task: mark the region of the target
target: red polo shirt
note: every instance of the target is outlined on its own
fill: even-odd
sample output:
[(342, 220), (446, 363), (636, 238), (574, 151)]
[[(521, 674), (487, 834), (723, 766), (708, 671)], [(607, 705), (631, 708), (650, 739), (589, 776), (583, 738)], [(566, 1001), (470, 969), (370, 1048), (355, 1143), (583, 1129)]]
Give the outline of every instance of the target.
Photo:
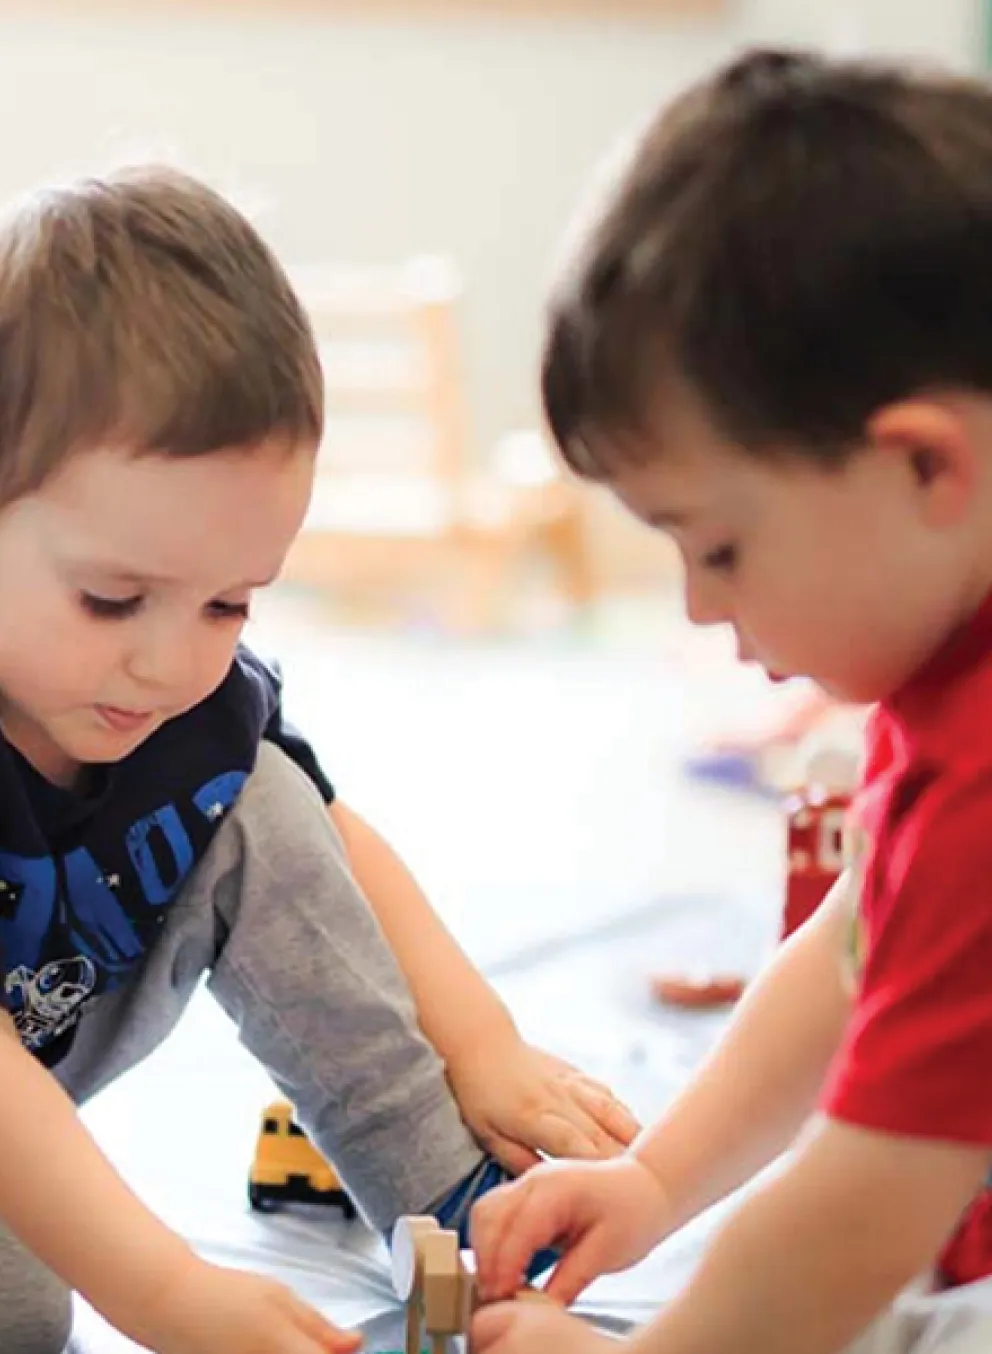
[[(876, 710), (869, 725), (864, 783), (854, 802), (852, 820), (864, 830), (860, 916), (863, 953), (853, 1014), (821, 1106), (835, 1118), (884, 1132), (992, 1146), (992, 596), (964, 628), (958, 630), (900, 691)], [(947, 1280), (956, 1284), (992, 1273), (992, 1196), (986, 1191), (965, 1219), (941, 1264)]]

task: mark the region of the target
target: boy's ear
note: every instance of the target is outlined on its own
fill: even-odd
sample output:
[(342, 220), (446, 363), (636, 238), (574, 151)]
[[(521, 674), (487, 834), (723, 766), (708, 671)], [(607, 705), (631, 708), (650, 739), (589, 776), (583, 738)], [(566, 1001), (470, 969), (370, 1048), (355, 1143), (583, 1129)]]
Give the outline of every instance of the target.
[(965, 412), (954, 404), (920, 398), (886, 405), (871, 416), (866, 426), (866, 441), (882, 453), (900, 458), (919, 493), (921, 505), (930, 526), (944, 526), (956, 522), (966, 513), (978, 488), (982, 467), (973, 428)]

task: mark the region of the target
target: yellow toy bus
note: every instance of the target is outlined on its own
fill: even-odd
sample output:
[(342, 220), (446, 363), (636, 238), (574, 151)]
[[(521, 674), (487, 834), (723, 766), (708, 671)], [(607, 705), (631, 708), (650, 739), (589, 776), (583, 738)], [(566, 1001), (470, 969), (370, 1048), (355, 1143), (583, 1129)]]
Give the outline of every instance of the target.
[(351, 1220), (357, 1216), (357, 1210), (333, 1168), (311, 1143), (294, 1119), (292, 1106), (286, 1101), (275, 1101), (264, 1109), (249, 1178), (248, 1193), (250, 1207), (265, 1212), (284, 1202), (327, 1203), (339, 1206), (345, 1218)]

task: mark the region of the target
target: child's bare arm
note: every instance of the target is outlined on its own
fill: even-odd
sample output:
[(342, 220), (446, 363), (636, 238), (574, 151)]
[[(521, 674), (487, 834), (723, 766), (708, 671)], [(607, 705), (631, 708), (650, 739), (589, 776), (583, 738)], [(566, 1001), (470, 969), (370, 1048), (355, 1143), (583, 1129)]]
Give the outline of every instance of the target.
[[(991, 1153), (987, 1150), (895, 1137), (823, 1121), (815, 1123), (786, 1170), (749, 1198), (716, 1235), (687, 1289), (667, 1304), (657, 1318), (630, 1338), (633, 1354), (840, 1354), (913, 1278), (930, 1268), (943, 1242), (985, 1178)], [(482, 1307), (472, 1322), (472, 1345), (481, 1354), (606, 1354), (616, 1344), (560, 1309), (529, 1310), (511, 1302)], [(626, 1234), (635, 1223), (620, 1191), (600, 1191), (603, 1220)], [(585, 1172), (612, 1172), (615, 1163), (585, 1165)], [(526, 1178), (507, 1187), (507, 1193), (528, 1187)]]
[(511, 1038), (517, 1033), (509, 1010), (466, 956), (432, 907), (414, 877), (381, 835), (341, 801), (335, 801), (328, 810), (342, 837), (353, 875), (369, 902), (405, 976), (416, 1001), (419, 1021), (426, 1036), (446, 1061), (459, 1058), (465, 1048), (477, 1043)]
[(353, 1351), (358, 1340), (335, 1330), (281, 1286), (260, 1278), (208, 1264), (142, 1205), (110, 1165), (80, 1121), (74, 1107), (53, 1077), (22, 1046), (5, 1011), (0, 1025), (0, 1216), (13, 1233), (71, 1288), (80, 1292), (108, 1321), (143, 1346), (163, 1354), (212, 1354), (215, 1349), (236, 1347), (246, 1351)]
[(634, 1152), (660, 1180), (671, 1210), (665, 1221), (666, 1231), (673, 1230), (745, 1182), (789, 1146), (814, 1108), (827, 1069), (841, 1039), (851, 1004), (843, 984), (842, 964), (850, 916), (847, 878), (842, 876), (810, 922), (784, 946), (742, 1002), (725, 1037), (663, 1117), (634, 1144)]
[(412, 992), (422, 1030), (444, 1061), (464, 1118), (480, 1140), (513, 1171), (521, 1171), (537, 1162), (536, 1150), (556, 1156), (601, 1157), (616, 1154), (631, 1142), (640, 1125), (608, 1089), (565, 1063), (525, 1043), (504, 1003), (447, 930), (409, 870), (379, 833), (338, 800), (330, 807), (330, 817), (340, 832), (354, 877), (372, 908)]
[(753, 1176), (791, 1144), (812, 1111), (828, 1065), (842, 1036), (850, 1005), (842, 980), (841, 958), (850, 915), (846, 879), (839, 880), (814, 917), (781, 950), (745, 998), (724, 1038), (662, 1118), (635, 1142), (626, 1159), (614, 1164), (570, 1163), (541, 1166), (517, 1182), (483, 1197), (473, 1209), (473, 1235), (481, 1289), (490, 1299), (511, 1295), (531, 1257), (545, 1246), (568, 1238), (564, 1256), (550, 1280), (550, 1291), (563, 1302), (571, 1302), (596, 1276), (631, 1264), (664, 1237)]
[(786, 1171), (749, 1199), (719, 1232), (689, 1287), (634, 1339), (634, 1354), (790, 1354), (836, 1354), (870, 1323), (912, 1279), (931, 1267), (942, 1245), (986, 1176), (991, 1155), (987, 1149), (893, 1136), (823, 1121), (815, 1125)]
[[(72, 1104), (53, 1077), (23, 1049), (16, 1037), (0, 1039), (0, 1084), (4, 1088), (0, 1116), (0, 1215), (25, 1244), (72, 1287), (80, 1290), (114, 1325), (130, 1326), (128, 1308), (148, 1301), (161, 1285), (161, 1275), (193, 1259), (188, 1248), (137, 1201), (86, 1132)], [(4, 1027), (12, 1034), (8, 1016)]]

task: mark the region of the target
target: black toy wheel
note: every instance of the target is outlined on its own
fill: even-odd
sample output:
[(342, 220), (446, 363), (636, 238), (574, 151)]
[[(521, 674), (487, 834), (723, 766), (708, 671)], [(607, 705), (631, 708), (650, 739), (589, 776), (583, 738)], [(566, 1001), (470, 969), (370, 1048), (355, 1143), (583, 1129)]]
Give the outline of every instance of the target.
[(275, 1210), (276, 1204), (274, 1199), (264, 1187), (251, 1180), (248, 1185), (248, 1198), (251, 1209), (261, 1212), (271, 1212)]

